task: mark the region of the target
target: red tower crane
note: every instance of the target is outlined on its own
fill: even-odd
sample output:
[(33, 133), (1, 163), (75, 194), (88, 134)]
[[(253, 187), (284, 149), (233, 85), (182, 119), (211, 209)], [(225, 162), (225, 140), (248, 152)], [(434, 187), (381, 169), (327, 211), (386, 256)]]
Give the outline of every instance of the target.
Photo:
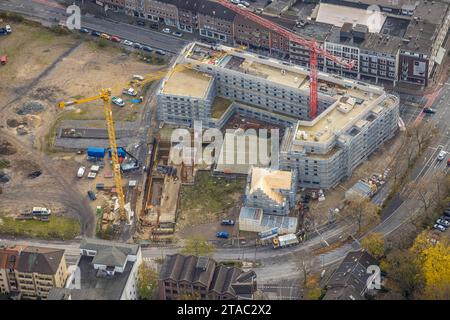
[(269, 31), (269, 41), (271, 47), (271, 32), (277, 33), (290, 41), (305, 47), (309, 48), (310, 54), (310, 117), (314, 119), (317, 115), (318, 107), (318, 80), (317, 57), (320, 55), (346, 68), (350, 69), (354, 67), (356, 61), (347, 61), (333, 55), (321, 48), (315, 40), (307, 40), (275, 23), (255, 14), (248, 10), (239, 7), (226, 0), (216, 0), (218, 3), (242, 16), (251, 20), (268, 29)]

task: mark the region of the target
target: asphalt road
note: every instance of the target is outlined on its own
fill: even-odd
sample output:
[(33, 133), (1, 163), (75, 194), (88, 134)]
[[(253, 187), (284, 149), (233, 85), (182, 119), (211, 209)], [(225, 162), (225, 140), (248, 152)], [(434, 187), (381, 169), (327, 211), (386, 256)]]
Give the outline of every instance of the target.
[[(90, 16), (83, 15), (81, 18), (81, 26), (87, 28), (117, 36), (121, 38), (147, 45), (153, 48), (160, 49), (173, 53), (178, 53), (189, 41), (174, 36), (151, 30), (150, 29), (118, 22), (97, 18)], [(64, 8), (57, 6), (51, 0), (2, 0), (0, 3), (0, 10), (10, 11), (22, 14), (44, 22), (44, 24), (58, 24), (60, 21), (65, 22), (67, 18), (67, 15)]]

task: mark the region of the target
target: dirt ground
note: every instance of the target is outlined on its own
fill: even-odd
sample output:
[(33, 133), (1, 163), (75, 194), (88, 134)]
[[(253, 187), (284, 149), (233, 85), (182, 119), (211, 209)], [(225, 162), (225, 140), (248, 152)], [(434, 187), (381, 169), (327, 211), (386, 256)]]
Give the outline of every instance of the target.
[[(3, 171), (11, 178), (7, 184), (0, 184), (2, 191), (0, 195), (0, 212), (7, 213), (40, 205), (55, 208), (63, 214), (82, 218), (82, 232), (92, 235), (94, 230), (93, 209), (102, 199), (90, 203), (86, 195), (87, 190), (92, 189), (100, 180), (86, 182), (77, 180), (76, 171), (80, 165), (86, 165), (85, 156), (78, 156), (74, 153), (56, 153), (49, 145), (57, 131), (58, 124), (65, 119), (104, 119), (103, 107), (98, 101), (65, 110), (58, 110), (57, 103), (62, 100), (72, 100), (96, 95), (100, 88), (112, 88), (114, 95), (121, 96), (122, 89), (126, 87), (134, 74), (147, 75), (164, 67), (151, 65), (139, 60), (136, 56), (116, 47), (101, 47), (95, 42), (72, 35), (59, 35), (34, 24), (9, 22), (14, 30), (10, 35), (0, 38), (0, 52), (8, 55), (8, 63), (0, 69), (0, 136), (3, 141), (7, 141), (17, 151), (12, 154), (1, 152), (4, 148), (0, 148), (0, 159), (7, 159), (11, 165)], [(144, 104), (135, 104), (129, 102), (122, 108), (113, 105), (113, 116), (115, 120), (132, 121), (139, 120)], [(34, 171), (42, 171), (41, 175), (32, 179), (27, 176)]]

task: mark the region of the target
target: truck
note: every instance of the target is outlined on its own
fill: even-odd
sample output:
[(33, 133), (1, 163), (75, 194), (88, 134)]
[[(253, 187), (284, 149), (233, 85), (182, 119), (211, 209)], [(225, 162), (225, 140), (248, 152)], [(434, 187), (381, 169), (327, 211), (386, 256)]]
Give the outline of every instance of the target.
[(32, 211), (32, 215), (35, 216), (47, 216), (51, 215), (51, 210), (44, 207), (33, 207)]
[(289, 246), (298, 244), (299, 243), (298, 239), (296, 235), (291, 233), (292, 234), (288, 234), (280, 236), (273, 238), (273, 246), (275, 249), (280, 248), (284, 248)]
[(92, 147), (88, 147), (87, 150), (87, 155), (88, 157), (99, 158), (103, 158), (105, 154), (105, 148)]

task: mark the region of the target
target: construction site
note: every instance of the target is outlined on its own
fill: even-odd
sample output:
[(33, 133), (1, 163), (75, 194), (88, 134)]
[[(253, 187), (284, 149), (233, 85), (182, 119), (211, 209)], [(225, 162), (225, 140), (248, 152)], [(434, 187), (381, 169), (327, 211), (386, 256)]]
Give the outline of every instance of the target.
[[(66, 216), (80, 221), (80, 233), (110, 239), (161, 242), (174, 242), (198, 233), (217, 242), (216, 233), (228, 227), (232, 238), (240, 236), (238, 226), (221, 226), (221, 220), (238, 220), (244, 197), (247, 177), (254, 164), (193, 164), (189, 158), (176, 165), (170, 160), (179, 147), (171, 142), (172, 131), (177, 128), (189, 128), (192, 135), (194, 121), (200, 121), (205, 128), (219, 128), (224, 136), (224, 144), (216, 152), (219, 160), (228, 152), (250, 156), (248, 147), (227, 149), (227, 141), (234, 141), (246, 130), (270, 129), (279, 130), (278, 140), (271, 141), (270, 134), (266, 142), (269, 150), (272, 142), (280, 145), (279, 170), (292, 171), (293, 186), (312, 190), (313, 199), (318, 201), (352, 174), (354, 169), (395, 133), (398, 119), (398, 100), (379, 87), (317, 71), (317, 54), (345, 68), (353, 68), (353, 63), (334, 56), (315, 46), (315, 41), (307, 41), (271, 24), (273, 30), (310, 49), (313, 53), (310, 70), (245, 51), (245, 47), (212, 46), (195, 42), (187, 44), (172, 62), (150, 64), (137, 52), (66, 33), (57, 33), (33, 24), (23, 23), (14, 26), (14, 33), (0, 43), (0, 49), (8, 52), (9, 62), (3, 67), (0, 79), (5, 83), (0, 92), (5, 98), (1, 110), (3, 121), (1, 162), (8, 163), (2, 171), (1, 214), (10, 217), (20, 216), (20, 212), (38, 206), (53, 209), (54, 215)], [(297, 205), (281, 214), (297, 218), (300, 214)], [(320, 208), (324, 220), (331, 208)], [(204, 143), (201, 150), (190, 148), (191, 156), (203, 151)], [(263, 25), (268, 23), (250, 15), (251, 19)], [(40, 59), (36, 52), (45, 52)]]
[[(0, 188), (0, 220), (3, 216), (4, 228), (11, 219), (20, 220), (23, 213), (34, 207), (46, 207), (52, 212), (50, 219), (67, 218), (67, 223), (79, 220), (78, 233), (89, 235), (108, 233), (124, 216), (121, 207), (125, 207), (129, 228), (128, 234), (133, 232), (130, 223), (141, 193), (142, 169), (145, 165), (146, 153), (143, 149), (147, 138), (145, 130), (135, 130), (151, 116), (143, 107), (151, 102), (152, 83), (166, 74), (164, 63), (150, 64), (137, 53), (124, 50), (117, 46), (102, 43), (66, 32), (56, 32), (31, 22), (16, 23), (12, 21), (13, 32), (0, 41), (0, 51), (8, 54), (8, 63), (2, 67), (0, 74), (2, 100), (0, 110), (2, 120), (0, 140), (1, 179)], [(122, 184), (123, 201), (119, 201), (116, 177), (119, 162), (123, 177)], [(117, 140), (115, 144), (117, 150), (127, 152), (123, 155), (111, 151), (110, 136), (111, 123)], [(91, 147), (104, 149), (103, 157), (88, 157), (88, 151)], [(108, 89), (106, 110), (101, 94), (102, 89)], [(111, 111), (110, 116), (115, 120), (105, 123), (105, 113), (107, 109)], [(26, 220), (21, 226), (27, 226)]]

